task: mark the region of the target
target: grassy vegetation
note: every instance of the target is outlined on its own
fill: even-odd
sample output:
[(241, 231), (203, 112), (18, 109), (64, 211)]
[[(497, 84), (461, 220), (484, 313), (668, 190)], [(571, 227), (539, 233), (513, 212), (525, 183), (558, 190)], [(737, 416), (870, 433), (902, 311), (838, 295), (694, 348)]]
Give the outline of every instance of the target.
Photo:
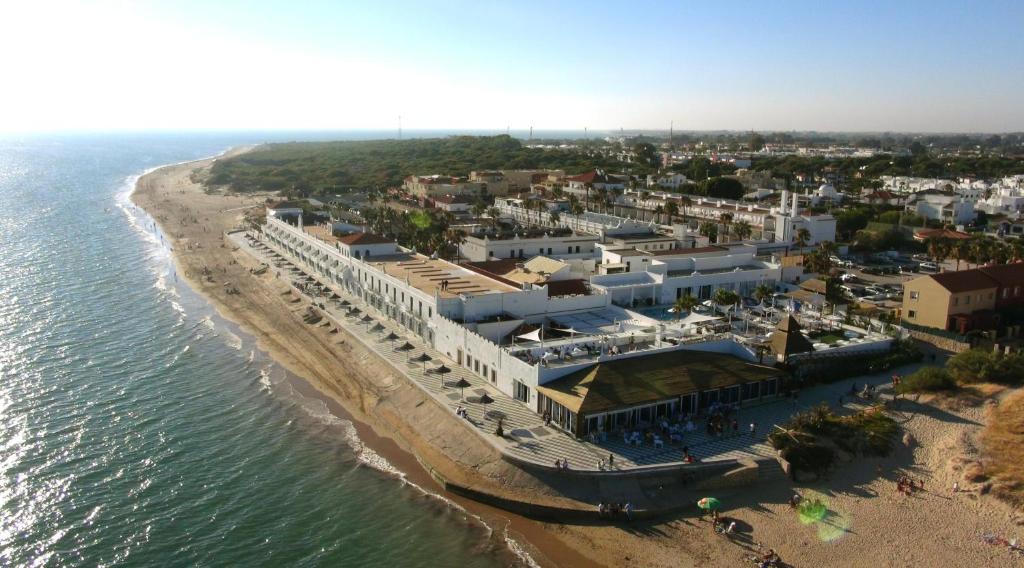
[(769, 435), (769, 442), (797, 469), (821, 473), (829, 469), (835, 460), (837, 448), (853, 455), (870, 456), (883, 456), (889, 454), (898, 432), (898, 427), (894, 420), (876, 408), (849, 416), (838, 416), (825, 404), (816, 407), (795, 415), (783, 427), (786, 431), (776, 431)]
[(1024, 357), (1019, 354), (1002, 355), (990, 351), (976, 350), (970, 350), (952, 357), (947, 364), (947, 368), (954, 379), (960, 384), (969, 384), (987, 382), (1015, 385), (1024, 381)]
[[(517, 139), (502, 135), (488, 137), (458, 136), (440, 139), (349, 141), (269, 144), (246, 154), (216, 161), (205, 183), (211, 187), (225, 186), (234, 191), (283, 191), (289, 194), (300, 195), (341, 192), (351, 188), (365, 189), (400, 186), (405, 176), (416, 174), (468, 175), (472, 170), (555, 168), (574, 174), (600, 167), (614, 171), (625, 169), (628, 165), (579, 150), (548, 150), (527, 148)], [(634, 173), (643, 168), (633, 164)]]
[(930, 367), (924, 367), (909, 375), (903, 378), (900, 384), (895, 388), (899, 394), (931, 392), (953, 391), (958, 388), (956, 381), (950, 373), (945, 368), (928, 366)]
[(1019, 507), (1024, 506), (1024, 391), (1020, 391), (1006, 398), (992, 413), (981, 438), (983, 453), (985, 457), (983, 461), (986, 465), (985, 474), (993, 479), (992, 492), (996, 495)]

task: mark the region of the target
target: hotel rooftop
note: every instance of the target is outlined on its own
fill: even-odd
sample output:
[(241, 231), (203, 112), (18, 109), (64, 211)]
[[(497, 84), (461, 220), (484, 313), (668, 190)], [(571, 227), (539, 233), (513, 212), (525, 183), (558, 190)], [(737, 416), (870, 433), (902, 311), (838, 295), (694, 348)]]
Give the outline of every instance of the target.
[[(491, 293), (501, 293), (518, 291), (520, 289), (468, 270), (446, 261), (412, 253), (403, 254), (373, 257), (367, 264), (379, 269), (395, 278), (406, 281), (416, 289), (431, 295), (437, 293), (444, 298), (452, 298), (461, 295), (479, 295)], [(449, 281), (446, 291), (441, 291), (440, 287), (443, 280)]]

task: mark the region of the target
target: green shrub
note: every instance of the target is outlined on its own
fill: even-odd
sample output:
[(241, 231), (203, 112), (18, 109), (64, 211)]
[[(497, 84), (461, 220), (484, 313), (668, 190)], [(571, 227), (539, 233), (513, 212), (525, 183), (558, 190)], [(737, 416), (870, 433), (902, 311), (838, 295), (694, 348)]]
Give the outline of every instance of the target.
[(904, 377), (896, 389), (898, 393), (909, 393), (932, 392), (955, 390), (957, 387), (957, 383), (951, 374), (945, 368), (937, 367), (923, 367), (911, 375)]
[(835, 452), (833, 448), (817, 444), (799, 444), (782, 451), (782, 457), (788, 461), (796, 469), (802, 471), (808, 471), (820, 474), (825, 472), (831, 467), (835, 460)]
[(825, 403), (796, 414), (781, 429), (770, 434), (769, 441), (794, 468), (819, 473), (831, 466), (835, 458), (833, 445), (855, 455), (885, 456), (889, 454), (898, 433), (898, 426), (894, 420), (880, 411), (861, 412), (850, 416), (838, 416)]
[(991, 382), (1011, 384), (1019, 384), (1024, 378), (1024, 356), (1017, 354), (1006, 355), (975, 349), (958, 354), (951, 358), (946, 367), (955, 380), (961, 384), (967, 384), (983, 382)]

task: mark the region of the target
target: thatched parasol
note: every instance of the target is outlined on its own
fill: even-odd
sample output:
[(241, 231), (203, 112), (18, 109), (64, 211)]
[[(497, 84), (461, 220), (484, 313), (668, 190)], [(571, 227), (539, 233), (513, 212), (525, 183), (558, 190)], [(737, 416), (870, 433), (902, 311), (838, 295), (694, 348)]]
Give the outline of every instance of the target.
[(465, 378), (460, 378), (453, 386), (460, 389), (460, 397), (464, 400), (464, 388), (472, 386)]

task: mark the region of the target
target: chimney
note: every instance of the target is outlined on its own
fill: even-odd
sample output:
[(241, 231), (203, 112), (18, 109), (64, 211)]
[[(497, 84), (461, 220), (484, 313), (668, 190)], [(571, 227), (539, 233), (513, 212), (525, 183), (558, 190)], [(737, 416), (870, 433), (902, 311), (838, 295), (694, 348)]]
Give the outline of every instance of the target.
[(795, 191), (792, 197), (792, 205), (791, 216), (797, 216), (799, 209), (799, 196)]
[(789, 198), (789, 194), (788, 190), (783, 190), (781, 196), (779, 209), (781, 214), (786, 214), (786, 209)]

